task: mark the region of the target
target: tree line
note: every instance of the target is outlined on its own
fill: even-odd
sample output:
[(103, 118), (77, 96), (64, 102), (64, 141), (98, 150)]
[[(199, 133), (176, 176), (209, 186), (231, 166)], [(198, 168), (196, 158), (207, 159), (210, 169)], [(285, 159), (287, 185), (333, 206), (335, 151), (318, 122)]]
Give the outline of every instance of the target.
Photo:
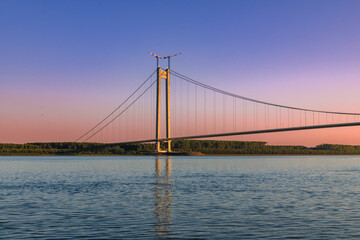
[[(327, 144), (322, 144), (312, 148), (301, 146), (279, 146), (267, 145), (266, 142), (244, 141), (228, 141), (206, 140), (177, 140), (172, 142), (172, 148), (174, 152), (186, 153), (197, 152), (204, 154), (264, 154), (275, 155), (279, 154), (314, 155), (355, 155), (360, 154), (360, 146)], [(5, 144), (0, 144), (0, 155), (145, 155), (154, 153), (155, 149), (154, 144), (114, 144), (92, 143), (58, 142), (50, 142), (48, 143)], [(165, 143), (161, 146), (165, 149)]]

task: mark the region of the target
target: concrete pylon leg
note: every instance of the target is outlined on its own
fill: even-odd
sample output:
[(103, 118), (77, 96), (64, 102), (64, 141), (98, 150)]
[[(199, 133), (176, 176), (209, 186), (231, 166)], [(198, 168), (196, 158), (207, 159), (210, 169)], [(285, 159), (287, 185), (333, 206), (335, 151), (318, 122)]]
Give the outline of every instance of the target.
[[(169, 138), (170, 138), (171, 134), (170, 136), (170, 71), (169, 67), (166, 71), (166, 137)], [(168, 141), (167, 142), (167, 152), (171, 152), (171, 140), (170, 140)]]
[(157, 101), (156, 110), (156, 144), (155, 151), (157, 152), (161, 152), (160, 143), (159, 138), (160, 140), (160, 133), (161, 127), (160, 123), (161, 119), (161, 79), (162, 79), (161, 75), (162, 71), (160, 67), (158, 67), (157, 72)]

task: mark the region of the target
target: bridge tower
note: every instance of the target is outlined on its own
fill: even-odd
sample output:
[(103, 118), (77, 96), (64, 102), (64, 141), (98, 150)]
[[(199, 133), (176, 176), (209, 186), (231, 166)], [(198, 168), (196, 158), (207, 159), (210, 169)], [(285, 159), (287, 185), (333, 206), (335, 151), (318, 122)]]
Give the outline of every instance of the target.
[[(167, 149), (162, 151), (161, 146), (161, 110), (161, 83), (162, 79), (166, 79), (166, 138), (168, 139), (171, 137), (170, 130), (170, 59), (175, 56), (176, 56), (182, 53), (179, 53), (175, 54), (164, 57), (161, 57), (153, 53), (149, 52), (149, 54), (153, 55), (156, 58), (157, 62), (157, 88), (156, 121), (156, 144), (155, 142), (156, 152), (162, 153), (160, 152), (171, 152), (171, 140), (166, 140), (167, 144)], [(168, 59), (168, 66), (166, 70), (162, 70), (162, 69), (159, 65), (159, 59)]]
[(160, 136), (161, 130), (161, 83), (162, 79), (166, 79), (166, 138), (170, 138), (170, 84), (170, 69), (163, 70), (158, 65), (157, 70), (157, 91), (156, 120), (156, 152), (171, 152), (171, 140), (167, 140), (167, 149), (165, 150), (161, 150), (160, 142), (161, 134)]

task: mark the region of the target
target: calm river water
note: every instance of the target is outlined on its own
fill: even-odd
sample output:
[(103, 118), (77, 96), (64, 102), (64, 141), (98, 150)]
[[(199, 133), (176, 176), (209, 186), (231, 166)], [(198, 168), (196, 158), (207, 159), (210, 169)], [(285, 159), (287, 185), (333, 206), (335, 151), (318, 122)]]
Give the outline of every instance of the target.
[(308, 239), (349, 239), (360, 238), (360, 156), (268, 156), (164, 157), (146, 156), (144, 157), (0, 157), (0, 239), (158, 239), (181, 239), (185, 238), (206, 239), (249, 239), (270, 238), (287, 239), (291, 238)]

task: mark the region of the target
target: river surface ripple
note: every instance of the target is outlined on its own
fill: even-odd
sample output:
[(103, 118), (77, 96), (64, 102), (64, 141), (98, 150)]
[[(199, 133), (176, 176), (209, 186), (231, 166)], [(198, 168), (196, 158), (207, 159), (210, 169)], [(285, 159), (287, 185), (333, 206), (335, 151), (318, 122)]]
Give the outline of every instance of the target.
[(0, 157), (0, 239), (177, 239), (266, 239), (270, 238), (279, 239), (360, 239), (360, 157), (356, 156), (240, 156), (164, 157), (147, 156), (135, 157), (47, 157)]

